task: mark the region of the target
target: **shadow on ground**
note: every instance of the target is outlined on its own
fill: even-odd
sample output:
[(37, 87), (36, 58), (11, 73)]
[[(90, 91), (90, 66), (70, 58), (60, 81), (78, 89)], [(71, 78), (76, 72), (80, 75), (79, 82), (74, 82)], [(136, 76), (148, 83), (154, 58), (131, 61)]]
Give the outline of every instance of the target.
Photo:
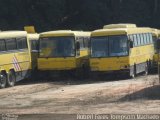
[[(128, 80), (132, 80), (132, 78), (128, 78), (127, 76), (123, 75), (116, 73), (118, 74), (101, 74), (97, 76), (94, 75), (86, 79), (86, 78), (77, 79), (77, 78), (70, 76), (69, 75), (65, 76), (62, 75), (58, 77), (52, 78), (47, 77), (49, 76), (45, 76), (42, 78), (35, 78), (35, 76), (33, 80), (33, 78), (23, 80), (17, 83), (17, 85), (26, 85), (33, 84), (44, 83), (48, 83), (58, 85), (77, 85), (86, 84), (101, 83), (115, 81)], [(144, 75), (142, 74), (140, 74), (136, 77), (139, 78), (144, 77)], [(150, 75), (154, 75), (156, 74), (152, 74)]]
[(150, 87), (142, 89), (142, 90), (135, 92), (131, 94), (127, 95), (124, 97), (118, 100), (121, 102), (126, 101), (133, 101), (142, 99), (151, 100), (160, 100), (160, 85), (156, 85), (151, 87)]
[(47, 78), (47, 77), (46, 75), (46, 79), (26, 79), (21, 81), (16, 84), (18, 85), (26, 85), (33, 84), (44, 83), (48, 83), (58, 85), (77, 85), (86, 84), (101, 83), (115, 81), (123, 80), (127, 80), (128, 78), (124, 76), (114, 75), (99, 75), (101, 76), (97, 76), (94, 78), (83, 78), (79, 79), (69, 76), (63, 76), (52, 78)]

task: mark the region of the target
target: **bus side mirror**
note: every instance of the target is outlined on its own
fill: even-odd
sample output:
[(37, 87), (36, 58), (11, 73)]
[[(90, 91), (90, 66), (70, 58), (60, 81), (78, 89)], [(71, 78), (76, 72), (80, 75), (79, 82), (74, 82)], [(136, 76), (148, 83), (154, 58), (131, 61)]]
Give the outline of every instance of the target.
[(160, 50), (160, 39), (158, 39), (157, 42), (157, 49)]
[(133, 41), (128, 42), (130, 43), (130, 48), (133, 48)]
[(76, 42), (76, 50), (79, 50), (80, 48), (80, 43), (78, 42)]

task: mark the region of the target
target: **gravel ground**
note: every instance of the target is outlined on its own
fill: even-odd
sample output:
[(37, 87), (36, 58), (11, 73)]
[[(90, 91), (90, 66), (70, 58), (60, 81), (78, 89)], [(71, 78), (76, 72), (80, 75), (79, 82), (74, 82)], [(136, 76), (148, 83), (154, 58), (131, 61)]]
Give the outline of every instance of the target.
[[(37, 82), (29, 81), (23, 81), (19, 83), (15, 87), (3, 89), (0, 90), (0, 113), (3, 114), (36, 114), (87, 114), (118, 114), (122, 113), (133, 114), (148, 114), (146, 113), (159, 114), (160, 112), (160, 88), (158, 79), (158, 75), (149, 75), (147, 76), (140, 76), (134, 79), (129, 79), (123, 80), (119, 79), (109, 80), (108, 82), (107, 78), (102, 80), (101, 79), (97, 80), (73, 80), (69, 79), (57, 80), (50, 80), (41, 82), (35, 81)], [(30, 116), (31, 119), (34, 116)], [(27, 116), (23, 118), (28, 118)]]

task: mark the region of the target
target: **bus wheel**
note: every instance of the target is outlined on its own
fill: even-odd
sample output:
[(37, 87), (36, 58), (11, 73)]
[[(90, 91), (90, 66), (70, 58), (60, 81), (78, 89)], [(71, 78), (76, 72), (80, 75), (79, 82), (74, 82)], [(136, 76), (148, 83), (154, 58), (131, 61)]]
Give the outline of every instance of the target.
[(84, 72), (82, 68), (77, 68), (75, 72), (75, 75), (74, 75), (76, 79), (82, 80), (83, 78), (84, 80), (84, 76), (83, 72)]
[(136, 69), (135, 64), (133, 67), (132, 65), (131, 71), (132, 71), (130, 75), (131, 78), (135, 78), (136, 76)]
[(14, 72), (10, 71), (8, 74), (7, 84), (9, 87), (13, 87), (15, 85), (16, 79)]
[(7, 79), (7, 78), (6, 74), (2, 73), (1, 75), (0, 73), (0, 87), (1, 89), (6, 87)]
[(89, 77), (89, 67), (88, 67), (84, 65), (82, 70), (83, 74), (82, 74), (84, 79), (90, 78)]
[(146, 62), (145, 67), (145, 75), (148, 75), (148, 64)]

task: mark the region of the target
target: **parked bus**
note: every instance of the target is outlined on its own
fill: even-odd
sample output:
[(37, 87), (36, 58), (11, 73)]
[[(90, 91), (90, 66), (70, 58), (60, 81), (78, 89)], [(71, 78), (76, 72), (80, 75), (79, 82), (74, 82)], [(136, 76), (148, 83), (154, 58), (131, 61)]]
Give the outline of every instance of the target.
[(154, 68), (158, 68), (157, 67), (158, 63), (157, 65), (158, 61), (158, 48), (157, 43), (160, 37), (160, 30), (156, 29), (152, 29), (152, 33), (154, 44), (155, 52), (153, 62), (154, 63), (153, 66)]
[(158, 39), (157, 42), (157, 48), (158, 60), (158, 72), (159, 82), (160, 84), (160, 39)]
[(28, 41), (27, 32), (23, 31), (3, 31), (5, 32), (0, 32), (0, 88), (4, 88), (7, 86), (11, 87), (15, 85), (16, 82), (26, 78), (30, 75), (31, 65), (30, 48), (28, 47), (29, 45)]
[(38, 51), (39, 35), (39, 34), (36, 33), (34, 34), (28, 34), (28, 36), (30, 48), (31, 52), (30, 50), (31, 54), (31, 59), (32, 65), (31, 63), (32, 71), (36, 70), (37, 66)]
[(25, 25), (24, 30), (27, 31), (28, 35), (27, 33), (28, 37), (30, 50), (31, 56), (31, 64), (32, 62), (31, 67), (33, 72), (37, 69), (37, 65), (38, 51), (39, 36), (38, 32), (37, 34), (34, 27), (35, 26), (26, 26)]
[[(43, 72), (43, 74), (45, 70), (47, 74), (51, 73), (50, 76), (51, 74), (55, 75), (62, 72), (66, 73), (66, 71), (70, 71), (71, 73), (75, 73), (76, 76), (85, 75), (80, 73), (84, 73), (86, 69), (89, 65), (88, 54), (88, 44), (90, 37), (90, 32), (77, 31), (65, 30), (58, 30), (60, 31), (55, 31), (45, 32), (40, 34), (39, 49), (38, 66), (38, 70)], [(84, 70), (83, 72), (81, 71)], [(52, 74), (55, 73), (57, 74)]]
[(145, 72), (145, 74), (148, 74), (148, 71), (151, 67), (152, 61), (153, 63), (154, 50), (154, 46), (152, 37), (152, 33), (150, 28), (144, 28), (138, 27), (134, 24), (112, 24), (110, 25), (105, 25), (103, 29), (94, 31), (91, 33), (91, 37), (90, 58), (90, 64), (91, 72), (101, 72), (111, 73), (122, 72), (129, 75), (129, 76), (134, 78), (138, 73)]

